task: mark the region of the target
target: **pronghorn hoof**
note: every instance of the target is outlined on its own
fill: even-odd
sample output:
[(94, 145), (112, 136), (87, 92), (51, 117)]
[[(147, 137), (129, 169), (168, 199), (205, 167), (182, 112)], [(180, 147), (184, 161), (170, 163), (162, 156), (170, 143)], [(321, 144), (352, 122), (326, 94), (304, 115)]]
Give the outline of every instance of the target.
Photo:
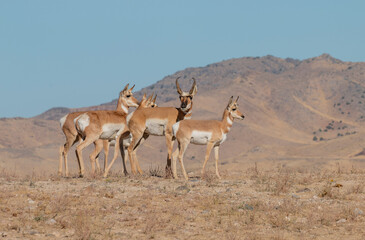
[(83, 178), (84, 176), (85, 175), (81, 174), (80, 173), (79, 178)]

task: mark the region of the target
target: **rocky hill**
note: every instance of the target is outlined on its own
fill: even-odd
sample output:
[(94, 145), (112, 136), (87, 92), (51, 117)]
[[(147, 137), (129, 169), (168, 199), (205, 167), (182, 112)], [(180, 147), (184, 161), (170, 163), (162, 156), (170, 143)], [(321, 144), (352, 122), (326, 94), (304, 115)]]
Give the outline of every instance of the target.
[[(225, 143), (221, 148), (221, 163), (227, 167), (236, 167), (251, 161), (258, 161), (270, 159), (288, 159), (292, 160), (309, 159), (315, 160), (348, 158), (360, 161), (363, 155), (354, 156), (363, 150), (365, 135), (364, 129), (365, 113), (365, 62), (344, 62), (334, 58), (327, 54), (305, 60), (283, 59), (270, 56), (232, 59), (197, 68), (188, 68), (168, 76), (154, 84), (146, 87), (135, 94), (138, 99), (144, 93), (157, 93), (159, 106), (179, 106), (175, 85), (176, 76), (181, 76), (181, 87), (188, 90), (191, 85), (191, 77), (197, 78), (198, 92), (194, 100), (193, 119), (219, 119), (230, 95), (239, 96), (240, 109), (246, 116), (245, 120), (236, 122)], [(101, 105), (78, 109), (54, 108), (31, 119), (0, 119), (0, 127), (2, 134), (0, 138), (0, 166), (30, 169), (56, 169), (58, 160), (58, 147), (63, 144), (64, 138), (58, 124), (58, 119), (69, 112), (82, 110), (115, 109), (116, 100)], [(163, 138), (152, 137), (147, 140), (139, 154), (142, 164), (146, 167), (153, 164), (164, 165), (166, 150)], [(205, 147), (190, 145), (186, 155), (186, 166), (201, 166)], [(75, 168), (74, 153), (70, 152), (71, 161)]]

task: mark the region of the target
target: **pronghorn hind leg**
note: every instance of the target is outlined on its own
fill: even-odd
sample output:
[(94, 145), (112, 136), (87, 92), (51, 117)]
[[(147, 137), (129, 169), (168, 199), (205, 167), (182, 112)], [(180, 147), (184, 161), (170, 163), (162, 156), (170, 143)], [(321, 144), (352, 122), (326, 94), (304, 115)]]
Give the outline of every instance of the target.
[(218, 167), (219, 153), (219, 146), (214, 146), (215, 161), (216, 173), (217, 176), (220, 180), (221, 178), (221, 177), (219, 173)]
[(206, 151), (204, 163), (202, 168), (201, 173), (202, 178), (204, 177), (205, 167), (210, 155), (212, 149), (214, 145), (214, 143), (210, 142), (208, 142)]
[(64, 145), (62, 145), (59, 150), (59, 162), (58, 175), (61, 176), (62, 176), (63, 171), (62, 167), (63, 169), (63, 162), (64, 154), (63, 156), (64, 149)]
[(81, 139), (76, 135), (67, 134), (66, 137), (66, 141), (64, 145), (60, 147), (60, 151), (59, 168), (59, 175), (62, 175), (62, 159), (64, 159), (65, 171), (65, 177), (67, 177), (69, 176), (68, 163), (68, 157), (67, 159), (69, 149), (77, 142)]
[(97, 157), (98, 159), (99, 154), (101, 151), (103, 147), (103, 144), (102, 140), (96, 140), (94, 143), (95, 147), (94, 150), (89, 156), (92, 167), (92, 174), (96, 173), (95, 172), (95, 161), (98, 169), (98, 171), (100, 171), (100, 167)]
[(145, 140), (149, 137), (149, 135), (145, 133), (141, 139), (138, 143), (133, 153), (134, 158), (135, 156), (135, 160), (134, 162), (137, 169), (140, 174), (143, 174), (143, 171), (142, 171), (140, 166), (139, 163), (138, 159), (136, 157), (136, 150), (137, 150), (136, 148), (141, 146)]
[(188, 143), (181, 142), (178, 146), (179, 152), (178, 156), (182, 171), (185, 179), (188, 180), (188, 176), (184, 167), (183, 158), (185, 152), (188, 145)]

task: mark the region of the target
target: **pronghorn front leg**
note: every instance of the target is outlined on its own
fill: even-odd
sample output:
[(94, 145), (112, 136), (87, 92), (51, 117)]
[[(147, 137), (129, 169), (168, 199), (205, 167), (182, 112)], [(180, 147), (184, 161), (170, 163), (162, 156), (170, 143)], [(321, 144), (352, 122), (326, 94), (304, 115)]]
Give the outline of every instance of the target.
[[(183, 161), (183, 157), (185, 152), (188, 145), (188, 143), (180, 142), (182, 143), (178, 143), (178, 149), (179, 153), (178, 156), (182, 171), (185, 179), (188, 180), (188, 176), (185, 170)], [(176, 167), (176, 162), (175, 165)], [(176, 168), (175, 171), (176, 173)]]
[(216, 174), (219, 179), (221, 179), (221, 177), (218, 170), (218, 166), (219, 152), (219, 145), (215, 146), (214, 147), (215, 158)]
[(108, 160), (109, 150), (110, 144), (108, 140), (103, 140), (103, 146), (105, 159), (104, 160), (104, 171), (105, 173), (108, 164)]
[(172, 167), (173, 177), (174, 179), (178, 179), (177, 170), (176, 161), (178, 157), (179, 153), (179, 148), (177, 148), (172, 155)]
[(108, 174), (108, 173), (117, 157), (118, 156), (119, 142), (121, 140), (120, 137), (121, 136), (117, 137), (116, 136), (114, 150), (114, 154), (113, 158), (110, 163), (106, 170), (105, 171), (103, 177), (106, 178)]
[[(126, 166), (126, 152), (127, 152), (125, 147), (124, 146), (124, 141), (125, 141), (124, 139), (120, 139), (119, 146), (121, 154), (122, 159), (123, 171), (125, 176), (129, 175), (128, 174), (128, 172)], [(115, 147), (117, 147), (116, 145)]]
[(204, 177), (205, 167), (210, 155), (210, 153), (214, 145), (214, 143), (212, 142), (208, 142), (205, 156), (205, 160), (201, 171), (201, 176)]
[(165, 134), (166, 138), (166, 144), (168, 151), (167, 159), (166, 172), (166, 178), (173, 176), (173, 175), (171, 167), (172, 150), (173, 148), (173, 138), (172, 134), (166, 132)]
[(98, 139), (98, 136), (96, 135), (88, 137), (87, 137), (84, 141), (77, 146), (76, 150), (76, 154), (79, 166), (79, 171), (80, 169), (79, 176), (82, 177), (83, 177), (84, 173), (85, 172), (83, 159), (82, 154), (82, 150)]

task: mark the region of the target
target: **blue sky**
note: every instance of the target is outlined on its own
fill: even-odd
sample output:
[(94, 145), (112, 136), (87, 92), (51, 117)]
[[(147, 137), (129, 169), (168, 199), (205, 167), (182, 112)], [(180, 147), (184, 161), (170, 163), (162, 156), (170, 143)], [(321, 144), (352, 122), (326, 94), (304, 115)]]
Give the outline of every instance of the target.
[(337, 1), (333, 0), (311, 1), (217, 1), (213, 0), (117, 1), (79, 1), (75, 0), (57, 1), (41, 1), (1, 0), (0, 8), (0, 117), (30, 117), (41, 113), (52, 107), (80, 107), (100, 104), (116, 98), (120, 90), (128, 82), (136, 84), (136, 90), (160, 80), (165, 76), (188, 67), (197, 67), (232, 58), (251, 56), (262, 56), (270, 54), (278, 57), (304, 59), (327, 53), (344, 61), (365, 61), (365, 1)]

